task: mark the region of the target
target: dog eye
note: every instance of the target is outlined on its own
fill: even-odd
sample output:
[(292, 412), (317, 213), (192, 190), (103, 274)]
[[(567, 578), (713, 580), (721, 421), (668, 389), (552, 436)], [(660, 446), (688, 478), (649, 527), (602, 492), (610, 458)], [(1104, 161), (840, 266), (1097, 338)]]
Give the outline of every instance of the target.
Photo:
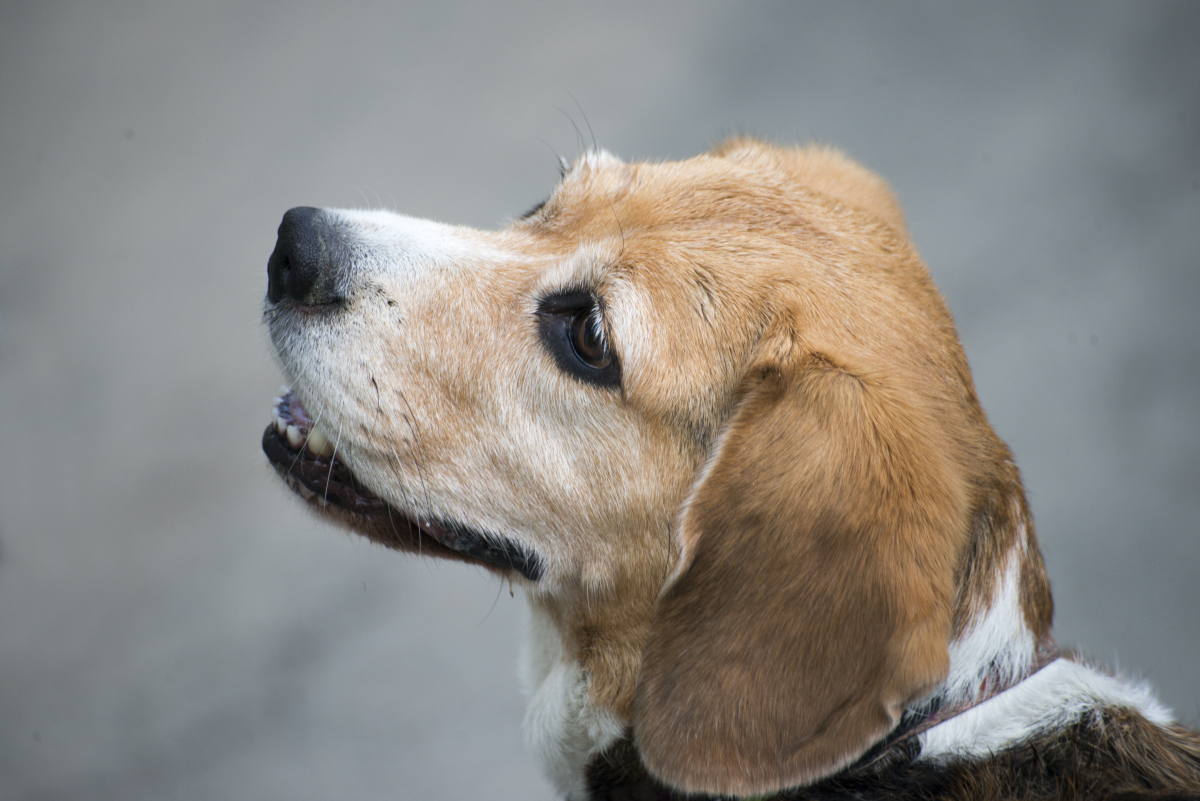
[(619, 360), (606, 335), (602, 308), (599, 300), (592, 292), (585, 290), (571, 290), (548, 295), (539, 302), (537, 312), (539, 331), (543, 345), (559, 369), (583, 382), (605, 388), (619, 390), (621, 386), (621, 369)]
[(604, 337), (602, 320), (598, 307), (578, 312), (571, 321), (571, 344), (578, 358), (593, 369), (602, 370), (611, 365), (613, 357)]

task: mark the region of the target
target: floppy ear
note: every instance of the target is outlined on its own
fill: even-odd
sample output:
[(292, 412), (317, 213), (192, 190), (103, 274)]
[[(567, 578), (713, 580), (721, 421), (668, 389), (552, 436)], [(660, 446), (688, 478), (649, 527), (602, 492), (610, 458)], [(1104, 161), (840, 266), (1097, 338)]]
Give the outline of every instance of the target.
[(648, 769), (666, 783), (688, 792), (741, 795), (765, 793), (810, 782), (850, 764), (896, 725), (905, 705), (928, 694), (947, 673), (954, 573), (965, 534), (965, 487), (938, 442), (946, 440), (913, 396), (881, 377), (855, 373), (821, 355), (807, 354), (790, 364), (779, 358), (763, 360), (749, 373), (729, 422), (684, 511), (680, 528), (681, 560), (656, 609), (634, 707), (634, 740)]

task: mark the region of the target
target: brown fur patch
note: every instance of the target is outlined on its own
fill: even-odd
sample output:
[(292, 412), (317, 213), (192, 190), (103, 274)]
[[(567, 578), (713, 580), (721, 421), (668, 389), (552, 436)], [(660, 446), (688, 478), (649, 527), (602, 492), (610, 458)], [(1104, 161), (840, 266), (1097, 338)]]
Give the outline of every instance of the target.
[(681, 789), (750, 794), (811, 780), (848, 764), (897, 723), (903, 706), (926, 694), (946, 675), (954, 570), (965, 530), (963, 489), (931, 415), (883, 376), (836, 366), (834, 357), (799, 354), (790, 364), (773, 353), (750, 373), (752, 382), (684, 516), (685, 572), (660, 601), (649, 642), (634, 717), (635, 740), (651, 770)]

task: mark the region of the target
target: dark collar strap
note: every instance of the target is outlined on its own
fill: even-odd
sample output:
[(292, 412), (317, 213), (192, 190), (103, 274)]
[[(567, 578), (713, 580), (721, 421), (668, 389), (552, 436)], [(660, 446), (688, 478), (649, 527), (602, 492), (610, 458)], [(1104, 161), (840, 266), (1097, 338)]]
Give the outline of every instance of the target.
[(866, 767), (877, 763), (892, 755), (895, 748), (904, 745), (909, 740), (976, 707), (1018, 685), (1061, 657), (1061, 653), (1052, 637), (1047, 633), (1036, 645), (1033, 661), (1012, 681), (1002, 682), (996, 677), (990, 675), (983, 677), (978, 698), (969, 703), (941, 706), (935, 708), (924, 716), (912, 719), (909, 725), (901, 727), (868, 753), (865, 759), (858, 762), (858, 767)]

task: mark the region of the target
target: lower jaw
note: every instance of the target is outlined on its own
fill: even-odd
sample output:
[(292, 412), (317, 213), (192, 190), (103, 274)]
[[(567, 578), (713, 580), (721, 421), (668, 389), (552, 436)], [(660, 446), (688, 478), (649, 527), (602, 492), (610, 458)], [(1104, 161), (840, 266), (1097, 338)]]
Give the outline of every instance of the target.
[(348, 468), (334, 457), (316, 456), (304, 449), (294, 450), (274, 424), (264, 430), (262, 445), (264, 452), (281, 477), (322, 516), (374, 541), (395, 550), (439, 557), (486, 567), (509, 577), (514, 571), (531, 581), (537, 581), (543, 573), (542, 561), (537, 555), (507, 540), (486, 536), (466, 528), (414, 520), (371, 493), (358, 482)]
[(320, 515), (373, 541), (393, 549), (478, 564), (479, 562), (444, 545), (424, 530), (418, 523), (361, 487), (347, 467), (337, 461), (294, 450), (288, 446), (285, 438), (271, 425), (263, 432), (262, 447), (272, 465), (285, 482)]

